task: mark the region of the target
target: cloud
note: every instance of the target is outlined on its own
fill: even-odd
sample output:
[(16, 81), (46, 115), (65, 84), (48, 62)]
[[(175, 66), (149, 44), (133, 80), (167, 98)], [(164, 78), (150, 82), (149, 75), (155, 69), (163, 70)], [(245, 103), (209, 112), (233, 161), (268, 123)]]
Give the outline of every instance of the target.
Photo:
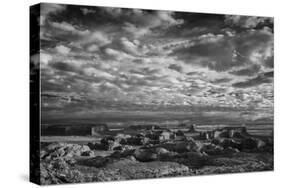
[(85, 35), (82, 37), (78, 39), (74, 42), (72, 43), (75, 47), (82, 48), (83, 48), (90, 52), (98, 51), (100, 48), (106, 45), (111, 43), (111, 41), (106, 34), (100, 31), (96, 31), (92, 32), (89, 32)]
[(210, 69), (218, 71), (226, 71), (231, 69), (234, 67), (248, 66), (253, 67), (252, 71), (256, 70), (256, 71), (260, 70), (256, 67), (270, 65), (271, 59), (273, 55), (273, 35), (270, 31), (264, 30), (253, 30), (245, 32), (235, 35), (235, 37), (230, 37), (219, 34), (219, 35), (210, 34), (205, 34), (193, 39), (188, 41), (189, 42), (178, 43), (176, 47), (172, 48), (171, 54), (188, 64), (201, 65), (199, 66), (207, 67)]
[(109, 80), (113, 80), (115, 77), (109, 73), (107, 72), (105, 72), (101, 70), (99, 70), (93, 67), (87, 67), (83, 69), (83, 73), (88, 76), (91, 76), (105, 79)]
[(261, 24), (263, 24), (267, 22), (269, 23), (273, 23), (273, 18), (269, 17), (264, 17), (248, 16), (230, 15), (226, 15), (225, 18), (225, 23), (229, 25), (234, 26), (245, 28), (254, 28)]
[(252, 76), (256, 74), (261, 68), (261, 66), (259, 65), (253, 64), (255, 65), (252, 65), (248, 67), (240, 69), (238, 69), (228, 72), (231, 74), (237, 75), (240, 76)]
[(122, 28), (124, 31), (132, 35), (136, 38), (142, 37), (146, 35), (146, 34), (150, 34), (151, 32), (152, 31), (148, 28), (147, 28), (143, 27), (145, 28), (135, 26), (134, 24), (126, 22)]
[(116, 17), (121, 16), (123, 12), (123, 9), (122, 8), (108, 7), (102, 7), (102, 8), (106, 13), (112, 15), (110, 16)]
[(53, 28), (51, 37), (56, 37), (60, 39), (61, 40), (63, 39), (69, 41), (70, 45), (71, 45), (76, 48), (83, 48), (90, 52), (96, 51), (101, 47), (111, 43), (111, 40), (104, 32), (96, 30), (95, 31), (91, 31), (87, 29), (82, 29), (77, 26), (64, 21), (62, 22), (50, 22), (51, 27)]
[(74, 35), (84, 36), (89, 34), (89, 30), (81, 30), (77, 29), (77, 26), (75, 26), (64, 21), (62, 22), (50, 22), (50, 25), (54, 28)]
[(57, 70), (69, 72), (79, 72), (79, 68), (73, 64), (68, 63), (64, 62), (55, 62), (53, 63), (52, 63), (51, 67), (55, 68)]
[(54, 117), (63, 114), (67, 116), (80, 113), (83, 115), (104, 110), (116, 110), (123, 111), (140, 109), (159, 110), (174, 109), (178, 111), (182, 109), (191, 111), (196, 108), (213, 109), (223, 107), (236, 110), (240, 108), (261, 108), (270, 107), (273, 101), (270, 93), (273, 89), (273, 30), (271, 20), (252, 18), (247, 20), (243, 17), (235, 18), (227, 18), (223, 15), (199, 14), (177, 12), (133, 9), (89, 7), (83, 6), (76, 9), (69, 6), (64, 8), (58, 7), (46, 11), (47, 19), (41, 29), (41, 46), (40, 53), (42, 84), (42, 92), (57, 92), (56, 97), (44, 97), (44, 110), (51, 112)]
[(132, 35), (136, 38), (142, 37), (148, 34), (150, 34), (152, 29), (161, 28), (167, 29), (168, 28), (174, 26), (180, 25), (184, 23), (184, 19), (175, 19), (174, 16), (174, 12), (168, 11), (146, 11), (134, 9), (130, 14), (127, 14), (126, 19), (127, 20), (122, 28), (124, 31)]
[(85, 16), (89, 14), (93, 14), (97, 12), (96, 11), (88, 8), (80, 8), (81, 11), (84, 16), (85, 14)]
[(273, 76), (273, 72), (268, 72), (270, 73), (265, 73), (261, 74), (254, 78), (247, 80), (243, 82), (239, 82), (235, 83), (232, 85), (233, 87), (244, 88), (256, 86), (264, 83), (272, 83), (272, 79), (271, 77)]
[(46, 3), (42, 3), (40, 7), (40, 25), (42, 26), (44, 25), (47, 18), (50, 14), (54, 14), (62, 11), (66, 9), (66, 6), (64, 5), (56, 4)]
[(182, 72), (182, 67), (178, 65), (174, 64), (171, 64), (171, 66), (170, 64), (168, 68), (174, 70), (178, 72)]
[(132, 42), (127, 39), (126, 37), (122, 37), (120, 40), (121, 47), (122, 47), (124, 51), (134, 55), (138, 55), (139, 54), (138, 47), (138, 42), (136, 41), (137, 42)]
[(117, 60), (121, 61), (119, 60), (130, 59), (135, 59), (132, 56), (124, 52), (117, 50), (109, 48), (106, 48), (104, 51), (106, 55), (105, 59), (106, 58), (109, 58)]
[(229, 78), (219, 78), (221, 79), (216, 79), (211, 82), (217, 84), (228, 82), (229, 82), (233, 79)]
[(50, 54), (44, 53), (41, 52), (40, 55), (40, 61), (41, 65), (45, 65), (49, 64), (50, 60), (51, 62), (53, 58)]
[(91, 43), (93, 43), (99, 46), (103, 46), (111, 42), (109, 38), (103, 33), (99, 31), (96, 31), (92, 33), (87, 37), (85, 39), (82, 43), (86, 44)]
[(63, 45), (59, 45), (55, 47), (55, 50), (59, 53), (65, 55), (67, 55), (71, 50), (71, 49)]

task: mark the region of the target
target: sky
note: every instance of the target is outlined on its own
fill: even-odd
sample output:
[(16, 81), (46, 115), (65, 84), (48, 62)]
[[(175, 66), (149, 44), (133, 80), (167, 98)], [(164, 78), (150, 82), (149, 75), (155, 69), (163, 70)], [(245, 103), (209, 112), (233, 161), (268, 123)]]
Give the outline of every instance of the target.
[(35, 63), (39, 56), (41, 76), (41, 97), (43, 117), (88, 117), (94, 114), (116, 112), (155, 112), (170, 111), (174, 112), (211, 111), (233, 111), (262, 112), (268, 116), (273, 116), (273, 18), (265, 17), (211, 14), (166, 11), (160, 10), (149, 10), (51, 4), (41, 4), (41, 13), (38, 22), (40, 26), (40, 53), (31, 58)]

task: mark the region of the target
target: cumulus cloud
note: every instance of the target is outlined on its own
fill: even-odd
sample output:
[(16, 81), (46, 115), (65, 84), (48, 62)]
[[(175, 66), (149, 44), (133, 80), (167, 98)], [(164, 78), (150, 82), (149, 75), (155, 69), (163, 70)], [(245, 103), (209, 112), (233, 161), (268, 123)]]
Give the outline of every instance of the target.
[(135, 58), (130, 55), (122, 51), (117, 50), (109, 48), (106, 48), (104, 51), (106, 55), (105, 58), (110, 58), (116, 60), (120, 60), (118, 61), (123, 60), (133, 59)]
[(109, 73), (101, 70), (99, 70), (93, 67), (88, 67), (83, 69), (83, 73), (88, 76), (90, 76), (102, 78), (109, 80), (113, 80), (115, 77)]
[(55, 50), (59, 53), (65, 55), (67, 55), (71, 50), (71, 49), (63, 45), (59, 45), (55, 47)]
[(153, 11), (153, 12), (138, 10), (135, 9), (128, 16), (127, 22), (125, 22), (123, 27), (122, 27), (124, 31), (132, 35), (136, 38), (144, 36), (151, 33), (151, 30), (157, 28), (162, 28), (166, 29), (170, 27), (180, 25), (184, 23), (184, 19), (175, 19), (174, 16), (174, 12), (168, 11)]
[(123, 27), (122, 28), (124, 31), (132, 35), (136, 38), (142, 37), (146, 35), (146, 34), (150, 34), (151, 30), (149, 28), (143, 27), (145, 28), (141, 27), (138, 27), (131, 23), (125, 23)]
[(82, 36), (88, 35), (89, 34), (89, 30), (80, 30), (75, 26), (71, 24), (64, 21), (60, 23), (58, 22), (51, 22), (50, 25), (54, 28), (62, 31), (67, 32), (71, 34)]

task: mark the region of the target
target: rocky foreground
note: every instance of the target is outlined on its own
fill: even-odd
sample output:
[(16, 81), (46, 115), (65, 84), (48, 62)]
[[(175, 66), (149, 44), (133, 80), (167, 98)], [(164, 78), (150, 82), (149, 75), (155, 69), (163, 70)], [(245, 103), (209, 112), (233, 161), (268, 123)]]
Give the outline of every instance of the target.
[(182, 140), (168, 140), (163, 141), (150, 139), (143, 135), (137, 135), (133, 136), (120, 134), (115, 136), (105, 137), (98, 142), (90, 143), (84, 145), (67, 143), (42, 143), (40, 156), (41, 162), (41, 184), (55, 184), (120, 180), (181, 176), (187, 176), (205, 174), (229, 173), (258, 171), (273, 170), (273, 145), (271, 139), (261, 139), (250, 136), (228, 137), (218, 136), (218, 137), (206, 140), (198, 140), (191, 138), (186, 138)]

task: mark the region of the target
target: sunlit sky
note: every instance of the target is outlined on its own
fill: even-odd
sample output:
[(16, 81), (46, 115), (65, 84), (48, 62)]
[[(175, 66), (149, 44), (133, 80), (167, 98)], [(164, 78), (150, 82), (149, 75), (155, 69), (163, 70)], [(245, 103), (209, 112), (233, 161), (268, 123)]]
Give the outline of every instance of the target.
[[(258, 17), (161, 11), (99, 7), (77, 6), (50, 4), (41, 4), (41, 15), (38, 21), (40, 25), (41, 48), (40, 55), (42, 110), (47, 116), (57, 116), (61, 115), (82, 117), (95, 113), (105, 111), (141, 111), (173, 109), (189, 110), (201, 108), (237, 110), (241, 109), (260, 110), (271, 113), (273, 109), (273, 19), (266, 17)], [(32, 59), (36, 59), (35, 55)]]

